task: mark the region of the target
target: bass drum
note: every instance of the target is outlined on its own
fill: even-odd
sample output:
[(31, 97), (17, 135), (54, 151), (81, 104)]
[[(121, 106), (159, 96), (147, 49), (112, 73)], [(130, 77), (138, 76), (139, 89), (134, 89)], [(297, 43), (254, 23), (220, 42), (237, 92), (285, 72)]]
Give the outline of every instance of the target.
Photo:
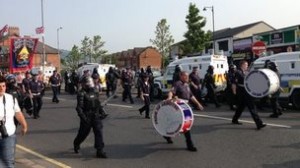
[(163, 136), (172, 137), (173, 137), (182, 132), (184, 133), (185, 132), (191, 129), (194, 119), (193, 112), (189, 105), (183, 100), (178, 99), (178, 100), (173, 101), (171, 100), (167, 100), (163, 101), (157, 105), (156, 106), (152, 115), (152, 121), (155, 128), (157, 132)]
[(246, 91), (253, 97), (257, 98), (261, 98), (269, 95), (274, 93), (279, 89), (280, 85), (280, 81), (278, 75), (273, 71), (269, 69), (257, 69), (259, 70), (254, 70), (249, 73), (245, 78), (244, 82)]

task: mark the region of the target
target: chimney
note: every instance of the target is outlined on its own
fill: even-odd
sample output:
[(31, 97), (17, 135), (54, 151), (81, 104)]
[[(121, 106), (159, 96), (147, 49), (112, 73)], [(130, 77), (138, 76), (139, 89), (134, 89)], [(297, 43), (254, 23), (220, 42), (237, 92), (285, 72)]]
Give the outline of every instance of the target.
[(20, 32), (18, 27), (9, 27), (8, 32), (8, 36), (15, 36), (19, 37), (20, 36)]

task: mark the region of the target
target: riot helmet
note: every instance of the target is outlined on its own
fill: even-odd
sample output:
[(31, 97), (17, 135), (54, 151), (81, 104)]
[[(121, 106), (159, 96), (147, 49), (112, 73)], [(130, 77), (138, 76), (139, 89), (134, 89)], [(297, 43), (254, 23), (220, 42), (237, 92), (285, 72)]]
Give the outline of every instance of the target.
[(273, 71), (278, 71), (277, 66), (278, 65), (274, 62), (268, 62), (267, 64), (267, 68), (271, 69)]
[(16, 81), (16, 77), (12, 74), (11, 74), (7, 76), (6, 79), (6, 84), (8, 88), (12, 88), (16, 86), (17, 82)]
[(94, 88), (95, 87), (92, 77), (88, 76), (84, 76), (81, 80), (82, 87), (85, 88)]

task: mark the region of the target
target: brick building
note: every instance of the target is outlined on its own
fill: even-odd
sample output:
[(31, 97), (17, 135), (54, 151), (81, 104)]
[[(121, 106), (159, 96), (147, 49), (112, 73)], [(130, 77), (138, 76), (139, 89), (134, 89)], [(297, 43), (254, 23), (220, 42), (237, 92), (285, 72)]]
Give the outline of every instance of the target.
[[(8, 32), (5, 36), (0, 39), (0, 45), (1, 49), (0, 56), (0, 70), (4, 71), (8, 71), (9, 70), (10, 54), (9, 56), (10, 43), (10, 39), (13, 38), (21, 37), (20, 35), (20, 31), (18, 27), (8, 27)], [(58, 50), (46, 44), (45, 45), (45, 50), (46, 64), (44, 65), (51, 65), (56, 67), (56, 68), (60, 69), (60, 59), (58, 55)], [(41, 61), (43, 58), (43, 44), (42, 42), (38, 41), (35, 52), (33, 56), (33, 67), (43, 66)], [(26, 39), (26, 37), (30, 38), (30, 36), (24, 36)]]
[(147, 66), (151, 65), (152, 68), (157, 70), (161, 70), (162, 59), (162, 55), (156, 49), (152, 47), (146, 47), (142, 48), (139, 48), (129, 49), (126, 51), (124, 51), (112, 54), (112, 57), (115, 57), (116, 62), (116, 66), (119, 68), (124, 68), (128, 66), (132, 67), (135, 70), (142, 68), (146, 68)]

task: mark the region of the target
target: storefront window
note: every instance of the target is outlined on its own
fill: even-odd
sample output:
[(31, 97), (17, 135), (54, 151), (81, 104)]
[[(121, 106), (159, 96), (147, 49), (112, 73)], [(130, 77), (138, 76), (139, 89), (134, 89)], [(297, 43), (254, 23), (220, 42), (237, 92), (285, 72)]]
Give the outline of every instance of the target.
[(284, 43), (295, 42), (295, 31), (293, 30), (289, 31), (284, 32)]

